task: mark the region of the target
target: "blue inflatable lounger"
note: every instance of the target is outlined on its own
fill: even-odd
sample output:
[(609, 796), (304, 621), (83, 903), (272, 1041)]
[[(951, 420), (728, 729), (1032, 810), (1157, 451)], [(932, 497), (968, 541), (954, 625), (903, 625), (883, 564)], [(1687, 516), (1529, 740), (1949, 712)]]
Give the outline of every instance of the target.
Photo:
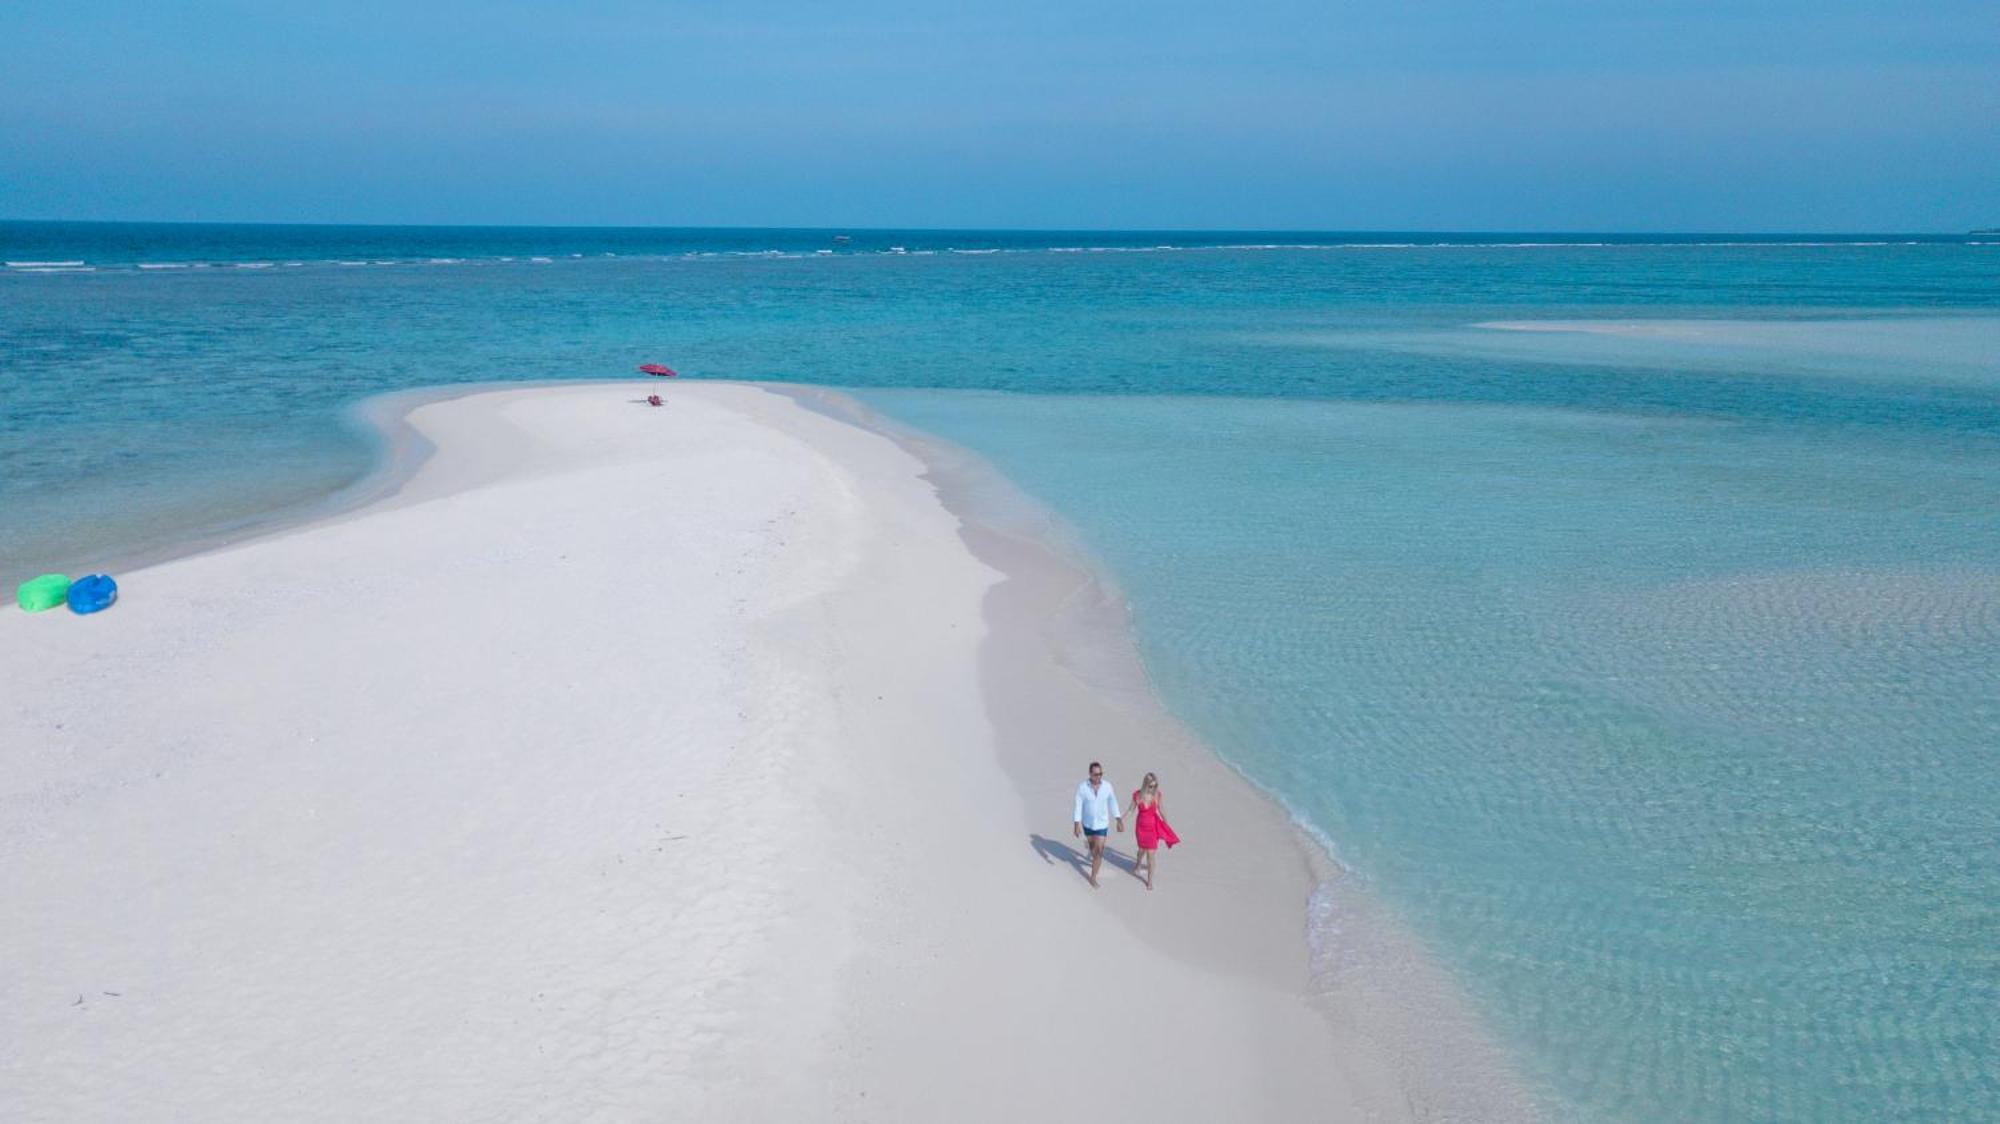
[(88, 614), (98, 612), (112, 605), (117, 600), (117, 584), (109, 575), (96, 574), (79, 578), (70, 584), (66, 598), (68, 606), (75, 614)]

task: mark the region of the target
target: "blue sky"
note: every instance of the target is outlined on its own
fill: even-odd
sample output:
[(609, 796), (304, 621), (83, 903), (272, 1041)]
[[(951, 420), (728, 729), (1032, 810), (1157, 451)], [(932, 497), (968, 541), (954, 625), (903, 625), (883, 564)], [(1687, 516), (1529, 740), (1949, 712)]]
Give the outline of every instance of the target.
[(1193, 2), (824, 3), (208, 3), (0, 1), (0, 217), (274, 221), (758, 225), (1593, 230), (1956, 230), (2000, 223), (2000, 18), (1990, 1), (1927, 3), (1372, 0)]

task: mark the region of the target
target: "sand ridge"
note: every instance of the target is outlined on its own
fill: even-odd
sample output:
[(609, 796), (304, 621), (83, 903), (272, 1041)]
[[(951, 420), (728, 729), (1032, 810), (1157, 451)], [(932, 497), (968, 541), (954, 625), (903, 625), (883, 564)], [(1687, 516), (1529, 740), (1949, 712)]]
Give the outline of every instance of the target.
[(891, 441), (752, 386), (675, 385), (664, 410), (639, 406), (631, 385), (580, 384), (483, 393), (415, 406), (407, 420), (436, 450), (402, 490), (360, 512), (123, 575), (124, 602), (96, 619), (0, 612), (1, 890), (9, 971), (0, 984), (0, 1112), (16, 1120), (253, 1119), (1011, 1119), (1078, 1112), (1084, 1090), (1165, 1120), (1397, 1118), (1396, 1091), (1309, 1007), (1302, 917), (1312, 872), (1264, 801), (1187, 747), (1161, 752), (1186, 793), (1175, 820), (1203, 846), (1167, 857), (1157, 895), (1114, 868), (1095, 894), (1068, 867), (1067, 794), (1089, 751), (1106, 757), (1120, 786), (1135, 785), (1152, 733), (1103, 710), (1078, 729), (1013, 725), (1089, 714), (1090, 700), (1054, 698), (1034, 647), (995, 648), (989, 618), (1025, 587), (973, 553), (917, 458)]

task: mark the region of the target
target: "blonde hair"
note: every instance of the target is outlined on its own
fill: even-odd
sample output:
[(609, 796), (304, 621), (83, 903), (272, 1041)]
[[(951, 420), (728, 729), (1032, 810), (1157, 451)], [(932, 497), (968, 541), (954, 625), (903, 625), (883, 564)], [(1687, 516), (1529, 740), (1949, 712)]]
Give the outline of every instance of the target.
[(1140, 792), (1157, 795), (1159, 788), (1159, 783), (1156, 774), (1149, 772), (1144, 775)]

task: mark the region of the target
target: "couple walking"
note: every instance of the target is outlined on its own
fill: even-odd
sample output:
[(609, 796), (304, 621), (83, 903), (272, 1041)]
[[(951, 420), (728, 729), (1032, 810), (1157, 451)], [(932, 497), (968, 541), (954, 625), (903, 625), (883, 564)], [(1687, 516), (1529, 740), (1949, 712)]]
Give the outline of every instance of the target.
[[(1124, 830), (1124, 820), (1113, 785), (1106, 781), (1101, 763), (1091, 762), (1087, 780), (1079, 784), (1075, 797), (1073, 813), (1073, 834), (1087, 839), (1090, 862), (1088, 881), (1097, 888), (1107, 834), (1114, 823), (1121, 834)], [(1170, 848), (1180, 841), (1165, 819), (1161, 792), (1156, 775), (1148, 772), (1132, 797), (1138, 855), (1133, 868), (1134, 874), (1142, 878), (1149, 891), (1153, 888), (1157, 864), (1157, 847), (1163, 841)]]

